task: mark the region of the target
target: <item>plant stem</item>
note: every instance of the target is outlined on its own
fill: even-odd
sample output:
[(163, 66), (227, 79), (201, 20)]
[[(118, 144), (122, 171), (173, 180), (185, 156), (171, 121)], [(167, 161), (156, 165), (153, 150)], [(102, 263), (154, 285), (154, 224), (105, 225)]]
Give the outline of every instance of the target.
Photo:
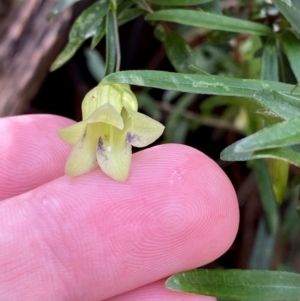
[(112, 10), (114, 29), (115, 35), (116, 53), (116, 65), (115, 70), (116, 72), (120, 71), (121, 57), (120, 45), (118, 29), (117, 15), (116, 13), (117, 9), (117, 5), (115, 1), (116, 0), (112, 0)]

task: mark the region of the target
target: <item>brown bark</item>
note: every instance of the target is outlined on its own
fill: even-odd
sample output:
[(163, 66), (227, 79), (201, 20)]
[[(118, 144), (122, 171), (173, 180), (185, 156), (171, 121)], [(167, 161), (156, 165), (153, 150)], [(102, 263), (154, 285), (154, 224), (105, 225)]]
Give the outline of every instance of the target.
[(6, 116), (24, 113), (27, 109), (31, 100), (36, 94), (49, 71), (49, 67), (67, 41), (67, 37), (73, 17), (72, 9), (68, 9), (49, 22), (45, 19), (48, 13), (59, 0), (25, 0), (23, 1), (16, 1), (4, 21), (2, 25), (3, 30), (0, 34), (0, 116)]

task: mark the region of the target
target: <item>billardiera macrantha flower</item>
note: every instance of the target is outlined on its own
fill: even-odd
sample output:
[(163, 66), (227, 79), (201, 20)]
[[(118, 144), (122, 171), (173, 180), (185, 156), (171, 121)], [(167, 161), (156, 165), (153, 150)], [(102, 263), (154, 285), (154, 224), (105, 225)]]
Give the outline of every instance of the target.
[(143, 114), (137, 112), (138, 106), (136, 97), (131, 91), (129, 86), (125, 84), (115, 84), (106, 82), (102, 82), (89, 92), (85, 97), (82, 103), (82, 121), (73, 125), (58, 131), (59, 137), (73, 146), (73, 150), (67, 160), (65, 168), (66, 174), (72, 176), (80, 175), (94, 169), (98, 164), (103, 172), (115, 180), (122, 181), (126, 180), (130, 169), (132, 153), (131, 146), (140, 147), (144, 147), (155, 141), (163, 132), (164, 126), (158, 122)]

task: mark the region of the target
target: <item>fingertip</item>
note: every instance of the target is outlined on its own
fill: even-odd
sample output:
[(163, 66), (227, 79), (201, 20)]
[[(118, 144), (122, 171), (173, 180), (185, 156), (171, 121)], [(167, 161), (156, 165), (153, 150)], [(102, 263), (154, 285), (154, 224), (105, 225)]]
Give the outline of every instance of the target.
[[(215, 259), (225, 252), (232, 242), (237, 231), (238, 219), (238, 208), (235, 192), (228, 178), (216, 163), (202, 153), (190, 147), (172, 144), (167, 144), (141, 151), (133, 156), (132, 168), (127, 183), (119, 183), (109, 178), (98, 169), (78, 177), (61, 177), (43, 186), (4, 203), (2, 207), (4, 223), (16, 224), (14, 228), (10, 226), (10, 235), (6, 235), (7, 241), (11, 241), (11, 237), (18, 237), (11, 246), (2, 240), (8, 258), (12, 266), (7, 273), (17, 274), (20, 289), (17, 293), (25, 292), (31, 296), (35, 290), (36, 295), (54, 294), (52, 287), (56, 287), (55, 296), (65, 292), (66, 286), (71, 294), (79, 296), (93, 295), (95, 300), (105, 299), (158, 280), (180, 271), (198, 267)], [(35, 243), (37, 236), (40, 247), (30, 252), (23, 252), (23, 245)], [(39, 287), (27, 283), (28, 275), (42, 283)], [(15, 266), (21, 266), (22, 274), (16, 272)], [(37, 269), (47, 263), (47, 269)], [(80, 270), (80, 283), (76, 280)], [(15, 283), (9, 283), (13, 288)]]
[[(239, 222), (239, 211), (236, 193), (230, 180), (221, 168), (210, 158), (203, 153), (191, 147), (177, 144), (164, 144), (143, 151), (135, 154), (133, 161), (131, 175), (127, 181), (133, 185), (140, 185), (140, 191), (169, 191), (169, 194), (180, 196), (187, 201), (183, 203), (177, 202), (177, 207), (181, 204), (185, 208), (174, 208), (175, 202), (168, 208), (173, 208), (174, 224), (173, 226), (169, 216), (170, 229), (185, 223), (192, 225), (193, 217), (198, 224), (201, 219), (204, 225), (197, 228), (197, 232), (193, 233), (191, 229), (190, 235), (194, 234), (195, 238), (202, 237), (202, 241), (203, 245), (210, 246), (203, 249), (208, 251), (205, 254), (201, 251), (201, 265), (205, 264), (215, 259), (223, 254), (232, 244), (237, 234)], [(152, 184), (145, 187), (144, 180), (147, 173), (147, 182)], [(179, 210), (186, 213), (184, 216), (180, 215)], [(155, 172), (153, 172), (153, 167), (154, 163), (156, 167)], [(192, 244), (190, 249), (195, 249)], [(176, 219), (180, 216), (180, 220)]]

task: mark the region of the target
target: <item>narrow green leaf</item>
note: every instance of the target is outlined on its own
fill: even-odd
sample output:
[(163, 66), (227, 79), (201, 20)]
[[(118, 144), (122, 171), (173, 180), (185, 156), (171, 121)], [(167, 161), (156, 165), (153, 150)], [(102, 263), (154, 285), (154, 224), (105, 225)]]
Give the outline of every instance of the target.
[(110, 9), (109, 11), (106, 18), (106, 57), (105, 62), (106, 60), (106, 65), (105, 74), (107, 75), (113, 72), (115, 68), (116, 64), (116, 38), (114, 28), (113, 13)]
[(179, 72), (188, 73), (195, 73), (191, 71), (190, 65), (196, 65), (194, 61), (195, 56), (193, 55), (192, 50), (189, 45), (184, 39), (183, 37), (176, 32), (168, 32), (167, 34), (166, 32), (165, 42), (165, 46), (167, 54), (167, 55), (174, 68)]
[(271, 270), (271, 263), (273, 256), (274, 251), (275, 233), (272, 234), (268, 231), (265, 219), (265, 217), (261, 216), (258, 227), (256, 232), (256, 236), (253, 248), (252, 248), (249, 266), (249, 270)]
[(279, 75), (278, 56), (277, 52), (276, 39), (272, 38), (267, 41), (267, 42), (263, 49), (262, 64), (262, 72), (261, 79), (265, 80), (278, 81), (279, 81)]
[(234, 150), (235, 146), (242, 140), (240, 140), (225, 148), (221, 153), (221, 160), (226, 161), (247, 161), (253, 159), (271, 158), (278, 159), (285, 161), (294, 165), (300, 168), (300, 153), (292, 148), (291, 147), (281, 148), (275, 148), (260, 150), (254, 152), (250, 152), (236, 153)]
[(300, 116), (296, 117), (296, 118), (269, 126), (241, 140), (236, 145), (234, 151), (237, 152), (246, 152), (253, 151), (270, 148), (282, 147), (286, 146), (300, 143)]
[(269, 110), (259, 109), (255, 111), (255, 113), (260, 115), (267, 123), (265, 124), (269, 124), (269, 125), (277, 123), (285, 120), (277, 115), (273, 112)]
[(273, 31), (268, 27), (264, 25), (257, 23), (234, 18), (217, 14), (213, 14), (208, 12), (191, 10), (181, 9), (171, 9), (167, 10), (162, 10), (146, 16), (146, 20), (151, 20), (168, 21), (177, 23), (182, 24), (210, 29), (226, 31), (234, 32), (238, 32), (261, 35), (272, 35)]
[(80, 41), (77, 41), (69, 42), (64, 49), (59, 55), (56, 59), (52, 64), (50, 70), (51, 71), (53, 71), (57, 69), (67, 62), (76, 52), (83, 42), (83, 41), (78, 40)]
[(300, 115), (300, 99), (291, 95), (280, 93), (273, 90), (261, 90), (254, 93), (253, 98), (260, 105), (276, 114), (278, 116), (286, 120), (294, 118)]
[(280, 40), (283, 47), (283, 49), (287, 57), (294, 74), (298, 82), (300, 82), (300, 62), (299, 58), (300, 50), (300, 41), (292, 32), (286, 31), (288, 32), (284, 32), (280, 37)]
[(166, 120), (165, 137), (168, 142), (180, 143), (184, 143), (189, 127), (189, 122), (183, 118), (182, 114), (188, 106), (192, 103), (195, 98), (195, 95), (191, 94), (183, 94), (178, 100), (176, 105)]
[(144, 10), (137, 8), (130, 8), (132, 9), (128, 9), (122, 12), (122, 14), (119, 14), (118, 17), (118, 25), (120, 26), (127, 23), (128, 22), (144, 14), (145, 13)]
[(292, 6), (292, 4), (291, 0), (282, 0), (280, 1), (286, 4), (290, 7)]
[(149, 0), (150, 3), (158, 5), (169, 6), (181, 6), (196, 5), (201, 4), (212, 1), (213, 0)]
[(295, 273), (271, 271), (243, 270), (203, 270), (199, 269), (185, 272), (182, 272), (168, 278), (165, 284), (168, 289), (203, 295), (214, 296), (224, 299), (231, 300), (254, 301), (260, 300), (263, 301), (275, 301), (279, 300), (294, 301), (299, 300), (300, 296), (300, 275)]
[(269, 233), (273, 234), (277, 231), (279, 220), (278, 206), (275, 197), (269, 175), (268, 166), (265, 160), (254, 160), (252, 163), (252, 167), (254, 171), (257, 181), (258, 188), (260, 193), (262, 205), (265, 213), (266, 220), (267, 226)]
[(146, 12), (150, 12), (148, 13), (152, 12), (152, 10), (148, 3), (148, 1), (144, 0), (132, 0), (137, 6), (139, 8), (145, 11)]
[[(183, 74), (172, 72), (145, 70), (141, 71), (123, 71), (112, 74), (104, 78), (104, 81), (118, 83), (125, 83), (133, 85), (157, 88), (167, 90), (172, 90), (190, 93), (201, 94), (222, 95), (253, 98), (254, 93), (259, 90), (266, 89), (275, 90), (279, 92), (289, 94), (294, 87), (294, 85), (270, 81), (266, 81), (247, 79), (230, 78), (226, 77), (209, 75), (195, 74)], [(292, 96), (300, 96), (300, 89), (296, 89)]]
[(299, 185), (294, 186), (289, 192), (289, 198), (288, 196), (289, 201), (288, 206), (286, 210), (282, 219), (281, 236), (284, 242), (289, 242), (292, 236), (292, 235), (296, 233), (296, 231), (299, 231), (300, 225), (299, 220), (299, 216), (296, 210), (298, 202), (299, 196)]
[(54, 6), (47, 16), (47, 20), (51, 20), (52, 18), (60, 13), (75, 3), (80, 1), (82, 0), (62, 0)]
[(83, 11), (74, 23), (70, 31), (69, 36), (69, 41), (72, 42), (78, 40), (84, 40), (96, 34), (98, 28), (103, 21), (103, 18), (107, 13), (109, 5), (109, 0), (105, 0), (103, 1), (98, 1)]
[(216, 14), (221, 15), (223, 14), (221, 5), (221, 1), (219, 0), (213, 0), (215, 1), (208, 2), (201, 5), (201, 10), (203, 10), (212, 13)]
[(91, 74), (96, 81), (99, 82), (103, 79), (104, 75), (105, 67), (105, 63), (101, 55), (97, 50), (86, 48), (84, 52), (86, 58), (87, 66)]
[(300, 33), (300, 23), (299, 21), (300, 9), (299, 2), (298, 4), (296, 3), (300, 0), (273, 0), (273, 2), (279, 10), (291, 24), (298, 33), (299, 35)]
[(138, 4), (136, 2), (141, 0), (127, 0), (125, 1), (121, 1), (117, 2), (117, 14), (119, 15), (121, 14), (132, 7), (134, 4)]
[(99, 25), (95, 34), (92, 39), (91, 44), (91, 48), (95, 48), (102, 39), (104, 37), (106, 28), (106, 18), (104, 18), (102, 23)]

